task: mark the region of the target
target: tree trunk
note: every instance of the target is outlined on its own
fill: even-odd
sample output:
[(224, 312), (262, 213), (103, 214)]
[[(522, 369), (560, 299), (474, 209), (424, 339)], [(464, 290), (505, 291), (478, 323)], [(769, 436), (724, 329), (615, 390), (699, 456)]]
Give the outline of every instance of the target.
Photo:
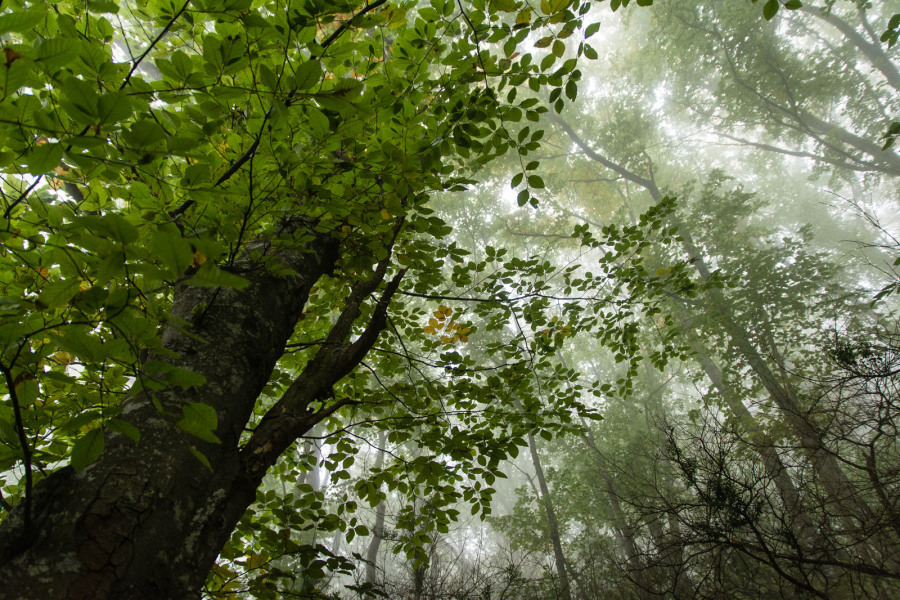
[[(242, 447), (238, 443), (258, 398), (302, 314), (311, 288), (323, 274), (332, 272), (338, 246), (327, 234), (319, 234), (304, 252), (280, 251), (277, 258), (298, 274), (277, 277), (245, 259), (239, 271), (250, 283), (244, 290), (176, 285), (171, 320), (162, 331), (162, 346), (178, 357), (151, 356), (205, 376), (205, 384), (185, 389), (170, 386), (158, 391), (141, 391), (124, 402), (121, 418), (138, 428), (142, 436), (137, 444), (119, 434), (108, 434), (105, 449), (97, 461), (79, 473), (67, 467), (52, 474), (33, 489), (33, 516), (27, 529), (22, 502), (0, 526), (0, 598), (4, 600), (149, 599), (196, 599), (220, 550), (254, 497), (266, 471), (297, 437), (341, 405), (337, 403), (314, 414), (305, 409), (315, 399), (327, 399), (331, 386), (355, 365), (354, 360), (367, 349), (349, 342), (340, 321), (331, 334), (337, 345), (323, 345), (306, 370), (257, 427), (249, 442)], [(205, 403), (217, 411), (219, 444), (203, 442), (174, 426), (187, 402)], [(352, 324), (362, 300), (382, 281), (374, 277), (369, 286), (356, 286), (341, 317)], [(383, 324), (383, 313), (378, 324), (374, 317), (365, 334), (373, 341)], [(191, 450), (202, 452), (212, 468), (205, 468)], [(399, 276), (387, 287), (396, 291)], [(179, 322), (191, 323), (189, 328), (178, 327)]]
[(752, 449), (760, 458), (767, 474), (776, 487), (785, 510), (785, 517), (798, 543), (804, 552), (809, 552), (814, 548), (818, 547), (816, 529), (804, 512), (799, 493), (775, 448), (773, 443), (759, 426), (756, 418), (725, 382), (723, 374), (693, 336), (689, 334), (689, 343), (696, 359), (733, 414), (740, 428), (747, 432)]
[[(796, 391), (789, 381), (779, 379), (748, 336), (746, 331), (735, 321), (731, 307), (719, 290), (712, 289), (709, 293), (714, 318), (719, 321), (730, 338), (730, 342), (747, 362), (756, 377), (769, 394), (787, 426), (809, 458), (815, 473), (836, 513), (834, 517), (840, 521), (848, 534), (856, 540), (852, 543), (867, 564), (876, 564), (873, 549), (881, 556), (892, 571), (897, 569), (900, 562), (893, 557), (896, 544), (891, 535), (881, 527), (880, 521), (843, 470), (837, 458), (826, 448), (821, 435), (804, 415), (797, 399)], [(703, 258), (683, 224), (679, 223), (679, 230), (682, 234), (685, 251), (694, 259), (693, 263), (700, 277), (706, 280), (711, 274)]]
[(635, 540), (635, 532), (628, 521), (621, 506), (609, 469), (606, 458), (602, 454), (596, 444), (592, 434), (588, 432), (582, 439), (593, 452), (603, 481), (603, 487), (614, 531), (627, 565), (630, 577), (638, 589), (638, 596), (640, 600), (648, 600), (654, 597), (654, 587), (646, 572), (646, 567), (641, 558), (641, 553)]
[[(377, 577), (377, 559), (380, 546), (384, 536), (384, 528), (387, 500), (385, 499), (380, 501), (376, 508), (376, 516), (374, 525), (372, 531), (372, 538), (367, 549), (366, 558), (366, 575), (365, 582), (372, 586), (376, 585)], [(383, 449), (385, 445), (387, 437), (387, 431), (381, 431), (379, 435), (378, 445), (379, 451), (376, 459), (375, 470), (379, 470), (383, 467), (385, 453)]]
[(832, 11), (804, 5), (800, 10), (824, 21), (836, 28), (867, 59), (872, 66), (880, 71), (891, 87), (900, 92), (900, 72), (889, 56), (885, 54), (882, 44), (877, 44), (867, 40), (852, 26)]
[(540, 500), (544, 508), (548, 523), (551, 540), (553, 548), (556, 567), (560, 583), (560, 590), (559, 597), (563, 600), (572, 600), (567, 569), (559, 532), (559, 528), (552, 502), (533, 434), (528, 434), (528, 443), (533, 465), (541, 494)]

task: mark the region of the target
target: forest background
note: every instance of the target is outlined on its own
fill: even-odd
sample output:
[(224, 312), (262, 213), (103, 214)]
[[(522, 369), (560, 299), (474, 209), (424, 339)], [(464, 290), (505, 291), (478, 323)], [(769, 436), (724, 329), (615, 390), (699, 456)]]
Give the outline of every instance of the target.
[(0, 226), (0, 369), (6, 384), (0, 414), (0, 574), (0, 598), (593, 598), (892, 598), (900, 594), (900, 455), (897, 436), (898, 337), (897, 134), (899, 4), (890, 2), (689, 0), (654, 3), (496, 0), (408, 2), (258, 1), (6, 2), (0, 15), (0, 162), (3, 210)]

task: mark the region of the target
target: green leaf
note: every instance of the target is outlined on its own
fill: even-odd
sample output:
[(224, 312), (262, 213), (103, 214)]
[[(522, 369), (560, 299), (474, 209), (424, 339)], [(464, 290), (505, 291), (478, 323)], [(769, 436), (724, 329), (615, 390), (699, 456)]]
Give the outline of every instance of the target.
[(206, 262), (189, 278), (185, 280), (185, 283), (200, 287), (232, 287), (239, 290), (244, 288), (248, 285), (248, 281), (244, 278), (234, 274), (221, 270), (210, 262)]
[(211, 465), (207, 457), (201, 452), (193, 446), (190, 446), (189, 450), (196, 459), (203, 465), (212, 472), (213, 470)]
[(44, 309), (53, 309), (65, 305), (78, 293), (81, 281), (74, 279), (72, 280), (62, 280), (53, 282), (45, 286), (42, 290), (37, 299), (37, 304)]
[(136, 443), (140, 441), (140, 432), (137, 427), (125, 421), (118, 419), (111, 419), (106, 424), (107, 428), (115, 432), (122, 433)]
[(124, 132), (123, 137), (131, 148), (143, 150), (160, 150), (167, 136), (165, 131), (159, 124), (152, 120), (145, 119), (133, 122), (128, 130)]
[(176, 423), (176, 426), (188, 433), (204, 441), (212, 443), (221, 443), (221, 440), (214, 433), (217, 427), (217, 416), (215, 410), (209, 405), (200, 403), (190, 402), (185, 405), (182, 410), (183, 414), (183, 418)]
[[(186, 167), (182, 181), (182, 185), (188, 188), (196, 188), (211, 183), (212, 177), (210, 169), (208, 165), (204, 163), (196, 163)], [(191, 140), (192, 144), (195, 141)]]
[(111, 13), (113, 14), (118, 13), (119, 9), (118, 3), (112, 0), (89, 0), (88, 5), (88, 11), (95, 13)]
[(92, 334), (88, 326), (78, 325), (70, 325), (61, 329), (61, 333), (53, 333), (49, 334), (51, 339), (55, 340), (59, 347), (77, 356), (85, 361), (98, 361), (104, 359), (106, 355), (103, 342)]
[(779, 8), (780, 4), (777, 0), (768, 0), (764, 6), (763, 10), (763, 14), (766, 20), (771, 20), (776, 14)]
[(299, 91), (309, 90), (315, 86), (321, 79), (324, 73), (321, 65), (318, 60), (310, 60), (301, 64), (297, 69), (294, 75), (294, 87)]
[(78, 439), (73, 446), (71, 454), (71, 465), (76, 471), (80, 471), (92, 464), (98, 459), (104, 448), (104, 437), (102, 429), (97, 428), (90, 431)]
[(6, 14), (0, 15), (0, 35), (12, 32), (25, 32), (29, 30), (42, 20), (43, 20), (47, 13), (44, 8), (34, 8), (27, 10), (17, 10)]
[(566, 48), (565, 43), (558, 39), (553, 42), (552, 46), (552, 51), (554, 55), (561, 58), (564, 54)]
[(60, 165), (63, 155), (64, 149), (60, 143), (46, 143), (41, 145), (37, 145), (26, 154), (24, 158), (28, 173), (34, 175), (38, 175), (50, 172)]
[(74, 77), (67, 77), (60, 86), (60, 104), (78, 125), (94, 125), (98, 118), (98, 107), (99, 97), (95, 87), (84, 81)]
[(172, 368), (166, 372), (166, 380), (169, 384), (180, 387), (194, 387), (203, 385), (206, 380), (204, 376), (188, 369), (182, 368)]
[(162, 231), (156, 231), (149, 239), (147, 247), (155, 258), (159, 260), (162, 265), (173, 278), (183, 275), (193, 261), (193, 254), (190, 244), (180, 236)]
[(110, 94), (105, 94), (99, 98), (98, 105), (98, 111), (99, 123), (106, 124), (114, 124), (128, 119), (132, 113), (131, 102), (126, 93), (122, 91), (118, 91)]
[(500, 11), (505, 12), (513, 12), (518, 9), (519, 3), (517, 0), (492, 0), (491, 5), (495, 8)]
[(113, 213), (101, 216), (91, 215), (73, 219), (73, 224), (79, 227), (85, 228), (88, 232), (101, 236), (110, 238), (124, 245), (130, 244), (134, 242), (139, 238), (139, 231), (123, 217), (117, 214)]
[(330, 127), (328, 119), (321, 111), (312, 106), (306, 106), (307, 121), (313, 133), (318, 137), (324, 138), (328, 134), (330, 133)]
[(78, 56), (79, 44), (76, 40), (61, 38), (51, 38), (43, 41), (37, 48), (37, 56), (35, 60), (38, 64), (43, 64), (48, 70), (53, 71), (57, 70), (73, 61)]
[(124, 251), (117, 251), (104, 258), (97, 270), (93, 278), (93, 282), (95, 286), (104, 286), (113, 278), (120, 274), (124, 269), (126, 259)]

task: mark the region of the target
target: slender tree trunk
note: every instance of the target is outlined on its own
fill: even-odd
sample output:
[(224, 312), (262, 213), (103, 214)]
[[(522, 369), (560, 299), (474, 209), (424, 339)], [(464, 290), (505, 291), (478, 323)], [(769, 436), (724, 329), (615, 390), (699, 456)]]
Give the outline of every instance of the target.
[[(842, 523), (847, 534), (854, 538), (853, 544), (863, 561), (871, 565), (878, 563), (873, 550), (883, 558), (889, 570), (896, 571), (900, 563), (895, 555), (897, 545), (890, 534), (882, 528), (874, 512), (844, 472), (835, 456), (826, 448), (821, 435), (804, 415), (797, 400), (796, 392), (790, 382), (774, 373), (744, 330), (735, 322), (730, 306), (719, 290), (710, 290), (713, 315), (722, 325), (734, 346), (746, 361), (757, 378), (769, 394), (787, 426), (811, 461), (815, 473), (836, 513), (835, 517)], [(694, 266), (701, 278), (706, 279), (711, 275), (702, 255), (696, 247), (688, 231), (679, 223), (685, 250), (692, 257)]]
[[(426, 597), (425, 593), (427, 569), (427, 556), (422, 548), (416, 548), (413, 561), (413, 578), (414, 600), (422, 600)], [(422, 497), (417, 497), (414, 503), (414, 511), (416, 516), (413, 527), (416, 527), (415, 521), (421, 513), (421, 508), (423, 504)]]
[[(375, 522), (372, 531), (372, 538), (368, 546), (366, 556), (366, 577), (365, 582), (373, 587), (377, 582), (377, 561), (379, 549), (384, 536), (384, 527), (387, 501), (384, 499), (377, 505)], [(375, 471), (379, 470), (383, 467), (384, 459), (384, 447), (387, 437), (387, 431), (381, 431), (379, 435), (378, 445), (379, 451), (376, 458)]]
[(622, 509), (614, 483), (610, 475), (608, 462), (597, 446), (593, 436), (589, 431), (582, 439), (591, 450), (597, 462), (599, 471), (603, 481), (607, 504), (609, 509), (613, 527), (628, 569), (633, 575), (640, 600), (649, 600), (655, 596), (653, 592), (654, 588), (646, 573), (646, 566), (641, 559), (641, 553), (636, 542), (634, 529), (629, 523)]
[(303, 445), (303, 452), (305, 456), (309, 457), (310, 466), (309, 470), (302, 473), (299, 483), (309, 485), (313, 491), (321, 491), (321, 449), (315, 441), (307, 439)]
[(557, 519), (538, 452), (533, 434), (528, 434), (528, 441), (532, 462), (540, 491), (540, 501), (543, 506), (548, 523), (549, 531), (554, 552), (556, 568), (560, 583), (559, 597), (563, 600), (572, 600), (566, 563), (562, 547)]
[(785, 516), (801, 549), (807, 552), (818, 546), (816, 528), (809, 520), (804, 511), (799, 492), (794, 484), (786, 467), (775, 449), (774, 444), (760, 427), (756, 419), (743, 402), (724, 381), (724, 376), (718, 367), (709, 357), (694, 336), (689, 334), (689, 343), (696, 359), (733, 414), (736, 422), (749, 436), (751, 448), (759, 455), (769, 478), (774, 483), (785, 509)]

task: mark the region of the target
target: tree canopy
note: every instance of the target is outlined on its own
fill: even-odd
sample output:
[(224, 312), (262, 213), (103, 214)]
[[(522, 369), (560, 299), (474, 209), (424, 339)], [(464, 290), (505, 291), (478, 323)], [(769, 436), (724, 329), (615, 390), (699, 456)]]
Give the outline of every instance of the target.
[[(634, 440), (614, 441), (611, 456), (593, 436), (601, 405), (631, 422), (627, 400), (658, 387), (667, 366), (698, 360), (728, 418), (754, 420), (740, 399), (771, 395), (774, 413), (796, 414), (805, 401), (785, 373), (819, 368), (803, 347), (829, 341), (812, 335), (844, 284), (826, 250), (809, 249), (809, 229), (792, 236), (754, 222), (767, 204), (718, 167), (685, 176), (684, 157), (669, 148), (666, 123), (647, 89), (663, 89), (695, 125), (756, 151), (804, 158), (835, 182), (857, 180), (873, 189), (900, 170), (889, 129), (899, 79), (888, 49), (896, 20), (885, 21), (882, 41), (859, 37), (868, 13), (790, 1), (668, 3), (572, 0), (371, 1), (275, 0), (5, 1), (0, 18), (0, 368), (5, 384), (0, 414), (0, 554), (1, 598), (145, 598), (321, 596), (334, 573), (348, 577), (378, 554), (353, 551), (353, 538), (387, 539), (384, 506), (395, 501), (391, 547), (411, 564), (418, 598), (439, 536), (448, 535), (465, 510), (487, 518), (509, 462), (529, 448), (564, 597), (573, 598), (560, 533), (584, 505), (555, 513), (536, 440), (583, 440), (598, 472), (609, 473), (616, 451), (637, 455)], [(773, 440), (792, 436), (824, 477), (820, 506), (844, 508), (862, 527), (835, 526), (866, 569), (896, 575), (896, 564), (879, 562), (893, 542), (868, 495), (837, 502), (841, 468), (834, 457), (854, 436), (832, 435), (788, 416), (759, 432), (767, 474), (779, 483)], [(713, 507), (722, 530), (748, 525), (731, 470), (716, 471), (711, 440), (671, 425), (648, 436), (668, 452), (662, 479), (638, 488), (649, 506), (668, 491)], [(620, 61), (623, 83), (604, 100), (608, 118), (593, 118), (585, 105), (602, 102), (589, 66), (604, 60), (597, 48), (608, 10), (628, 9), (630, 25), (647, 33), (633, 61)], [(605, 478), (607, 513), (638, 572), (638, 533), (647, 515), (612, 500), (634, 498)], [(797, 14), (834, 28), (838, 41), (807, 52), (779, 30)], [(565, 190), (580, 173), (607, 178), (587, 204)], [(513, 540), (533, 517), (524, 510), (496, 522)], [(370, 577), (347, 587), (365, 595), (383, 593)], [(811, 551), (807, 527), (791, 521), (786, 527)], [(585, 375), (588, 352), (613, 366)], [(803, 561), (786, 568), (788, 582), (807, 575)], [(547, 212), (525, 233), (517, 228), (539, 209)], [(837, 552), (814, 556), (840, 565), (853, 560)], [(892, 280), (880, 283), (883, 300), (897, 289)], [(554, 247), (519, 238), (559, 240)], [(692, 585), (675, 575), (673, 590)], [(867, 67), (847, 59), (862, 52)]]

